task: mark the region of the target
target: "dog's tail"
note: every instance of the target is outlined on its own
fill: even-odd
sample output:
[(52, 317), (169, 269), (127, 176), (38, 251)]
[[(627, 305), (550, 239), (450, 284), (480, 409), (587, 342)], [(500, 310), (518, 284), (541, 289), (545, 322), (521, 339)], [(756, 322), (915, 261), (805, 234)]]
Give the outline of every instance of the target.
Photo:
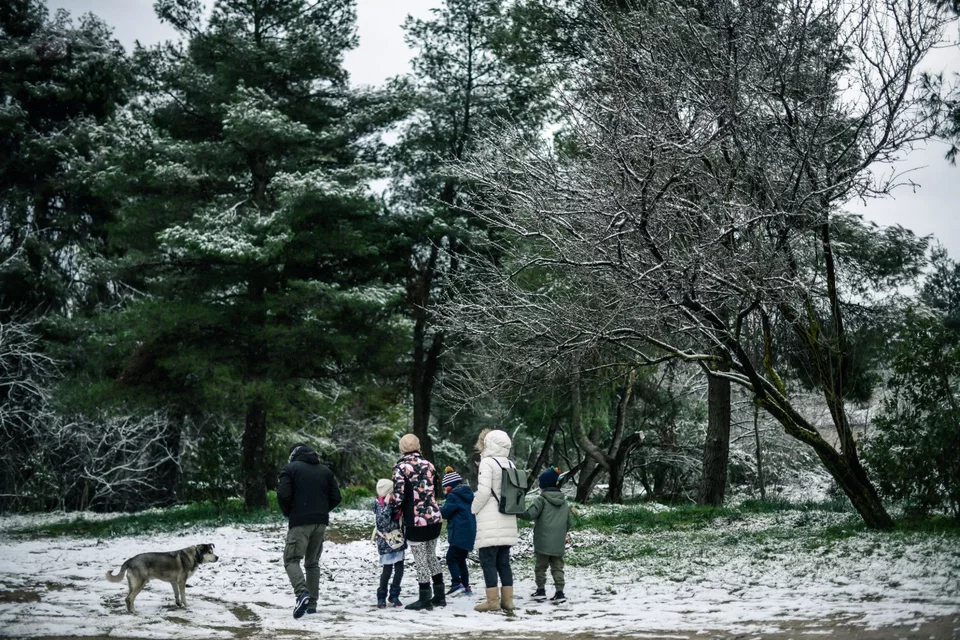
[(105, 577), (108, 581), (116, 583), (122, 581), (125, 575), (129, 561), (125, 561), (120, 568), (118, 575), (114, 575), (111, 570), (106, 572)]

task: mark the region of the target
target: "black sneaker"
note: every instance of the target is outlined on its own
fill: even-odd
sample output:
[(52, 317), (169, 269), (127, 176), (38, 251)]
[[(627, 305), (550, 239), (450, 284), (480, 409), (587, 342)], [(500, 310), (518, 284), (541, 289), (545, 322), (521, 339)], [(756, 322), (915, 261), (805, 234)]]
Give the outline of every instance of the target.
[(554, 596), (549, 601), (553, 603), (558, 603), (565, 602), (566, 600), (565, 596), (562, 590), (557, 590)]
[(308, 592), (302, 592), (297, 597), (293, 613), (293, 617), (297, 619), (301, 618), (306, 612), (310, 602), (310, 596)]
[(536, 600), (546, 600), (547, 596), (546, 592), (544, 587), (539, 587), (530, 597)]

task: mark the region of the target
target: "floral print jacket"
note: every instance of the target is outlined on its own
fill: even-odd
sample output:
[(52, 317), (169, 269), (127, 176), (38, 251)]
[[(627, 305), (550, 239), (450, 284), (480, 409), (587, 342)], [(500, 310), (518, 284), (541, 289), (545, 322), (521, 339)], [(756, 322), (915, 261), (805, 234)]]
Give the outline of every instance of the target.
[(393, 549), (388, 543), (380, 534), (388, 534), (389, 532), (402, 529), (399, 517), (399, 513), (395, 513), (393, 508), (394, 504), (392, 501), (387, 501), (382, 498), (378, 498), (374, 501), (373, 510), (375, 515), (376, 529), (378, 533), (376, 540), (379, 555), (383, 556), (407, 549), (406, 540), (400, 549)]
[(436, 499), (436, 470), (433, 464), (423, 458), (419, 452), (413, 452), (404, 455), (396, 464), (393, 471), (394, 493), (398, 508), (402, 509), (405, 527), (425, 527), (442, 522), (440, 508)]

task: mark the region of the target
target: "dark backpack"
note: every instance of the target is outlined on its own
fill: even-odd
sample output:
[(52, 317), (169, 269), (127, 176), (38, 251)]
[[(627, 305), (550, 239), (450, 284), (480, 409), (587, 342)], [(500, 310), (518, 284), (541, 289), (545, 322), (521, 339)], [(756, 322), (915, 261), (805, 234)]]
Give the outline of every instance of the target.
[(526, 510), (525, 503), (526, 495), (529, 489), (529, 475), (527, 471), (517, 469), (511, 461), (511, 467), (505, 468), (494, 458), (492, 459), (502, 471), (501, 490), (501, 495), (498, 497), (491, 487), (491, 492), (498, 503), (499, 512), (504, 514), (513, 515), (522, 514)]

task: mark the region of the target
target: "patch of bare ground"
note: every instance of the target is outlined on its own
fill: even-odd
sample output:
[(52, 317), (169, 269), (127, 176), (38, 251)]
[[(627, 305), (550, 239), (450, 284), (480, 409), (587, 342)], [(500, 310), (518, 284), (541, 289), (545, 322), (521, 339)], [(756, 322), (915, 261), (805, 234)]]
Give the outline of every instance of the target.
[(15, 603), (40, 602), (40, 596), (38, 592), (34, 591), (19, 589), (12, 590), (0, 590), (0, 603)]
[[(960, 640), (960, 614), (933, 619), (911, 625), (901, 625), (872, 629), (854, 624), (839, 622), (797, 622), (780, 624), (778, 631), (745, 633), (704, 631), (637, 631), (625, 634), (607, 634), (599, 635), (587, 632), (576, 634), (552, 633), (548, 631), (535, 634), (502, 632), (462, 633), (457, 637), (470, 639), (511, 640), (756, 640), (808, 640), (819, 637), (825, 637), (831, 640)], [(268, 633), (249, 628), (216, 627), (220, 630), (232, 632), (237, 640), (265, 640), (279, 638), (294, 638), (306, 636), (319, 637), (316, 632), (309, 633), (302, 630), (272, 630)], [(85, 640), (140, 640), (135, 638), (123, 638), (115, 636), (84, 636)], [(30, 639), (35, 640), (76, 640), (77, 636), (47, 636)], [(417, 635), (423, 640), (441, 640), (441, 636)], [(350, 639), (336, 634), (335, 629), (331, 629), (331, 637)], [(184, 640), (189, 639), (190, 635), (183, 635)], [(392, 634), (397, 638), (403, 634)]]
[[(832, 640), (960, 640), (960, 612), (956, 615), (941, 617), (914, 624), (908, 624), (869, 629), (851, 622), (829, 621), (798, 621), (778, 623), (778, 631), (749, 633), (720, 631), (639, 631), (623, 634), (609, 634), (599, 635), (590, 633), (568, 634), (546, 632), (534, 635), (518, 634), (502, 634), (512, 640), (591, 640), (595, 639), (614, 640), (807, 640), (822, 637)], [(460, 637), (493, 638), (502, 637), (498, 634), (483, 633), (479, 634), (464, 634)]]

